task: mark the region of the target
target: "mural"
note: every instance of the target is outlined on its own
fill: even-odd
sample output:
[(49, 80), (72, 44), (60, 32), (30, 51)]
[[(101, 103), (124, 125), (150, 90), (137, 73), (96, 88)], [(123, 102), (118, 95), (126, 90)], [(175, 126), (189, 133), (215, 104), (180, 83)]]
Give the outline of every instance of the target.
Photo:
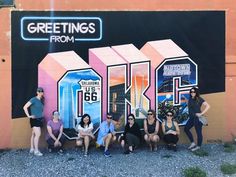
[[(159, 122), (163, 119), (164, 110), (173, 108), (176, 115), (175, 119), (181, 125), (185, 125), (188, 119), (188, 113), (186, 101), (188, 97), (188, 90), (193, 86), (199, 86), (203, 94), (220, 92), (224, 91), (225, 35), (225, 15), (224, 11), (166, 12), (65, 12), (25, 11), (12, 11), (12, 19), (12, 65), (12, 118), (24, 117), (22, 108), (25, 102), (33, 95), (38, 85), (45, 87), (45, 116), (46, 120), (50, 119), (51, 112), (56, 109), (60, 111), (66, 129), (74, 129), (82, 114), (89, 113), (95, 126), (95, 132), (108, 111), (113, 113), (117, 126), (117, 131), (123, 131), (126, 121), (127, 114), (134, 113), (140, 126), (147, 115), (147, 110), (151, 108), (157, 111)], [(212, 38), (215, 42), (212, 46)], [(218, 73), (214, 72), (217, 68)], [(198, 30), (196, 34), (196, 25)]]

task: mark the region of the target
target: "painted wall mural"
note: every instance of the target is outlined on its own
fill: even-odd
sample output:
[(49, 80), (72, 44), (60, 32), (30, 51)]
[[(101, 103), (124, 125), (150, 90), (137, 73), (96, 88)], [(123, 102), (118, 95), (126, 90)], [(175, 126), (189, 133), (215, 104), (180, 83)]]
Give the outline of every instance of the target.
[[(98, 128), (100, 123), (104, 119), (107, 112), (113, 113), (117, 126), (117, 131), (123, 131), (127, 115), (134, 112), (138, 122), (141, 126), (147, 115), (147, 110), (151, 108), (157, 111), (159, 122), (164, 118), (163, 114), (165, 109), (174, 109), (176, 115), (175, 118), (180, 125), (185, 125), (188, 119), (188, 113), (186, 101), (188, 97), (188, 91), (193, 86), (200, 86), (202, 94), (221, 92), (225, 90), (224, 82), (225, 44), (225, 11), (163, 12), (73, 12), (13, 11), (12, 16), (12, 62), (12, 118), (24, 117), (22, 107), (27, 100), (34, 95), (38, 85), (44, 87), (46, 100), (45, 105), (45, 119), (50, 120), (52, 110), (58, 109), (61, 113), (65, 128), (69, 130), (74, 129), (82, 114), (89, 113), (95, 126), (95, 132)], [(211, 44), (214, 38), (214, 45)], [(218, 73), (214, 72), (217, 68)]]

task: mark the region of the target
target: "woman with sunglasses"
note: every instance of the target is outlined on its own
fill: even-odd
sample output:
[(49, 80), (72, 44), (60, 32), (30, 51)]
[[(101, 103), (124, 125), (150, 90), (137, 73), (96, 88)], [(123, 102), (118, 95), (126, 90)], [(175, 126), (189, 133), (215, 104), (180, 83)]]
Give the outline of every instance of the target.
[(179, 127), (177, 122), (173, 120), (173, 117), (174, 115), (172, 111), (168, 110), (166, 113), (166, 120), (163, 120), (162, 125), (162, 130), (164, 134), (164, 140), (167, 144), (167, 149), (171, 149), (175, 151), (177, 151), (177, 143), (179, 139), (178, 137), (180, 133)]
[[(189, 119), (186, 125), (185, 126), (184, 130), (188, 137), (191, 143), (189, 147), (188, 148), (189, 150), (194, 151), (199, 150), (202, 144), (203, 137), (202, 132), (202, 128), (203, 124), (199, 121), (199, 117), (200, 117), (206, 113), (210, 107), (210, 105), (201, 97), (200, 96), (198, 88), (194, 87), (193, 86), (190, 90), (190, 94), (188, 102), (189, 118)], [(194, 142), (194, 141), (191, 131), (190, 133), (190, 129), (194, 126), (197, 134), (197, 146)], [(205, 109), (201, 109), (203, 104), (204, 108)]]
[(65, 136), (63, 134), (63, 124), (61, 120), (60, 119), (60, 115), (58, 111), (53, 111), (52, 116), (53, 116), (52, 119), (47, 122), (47, 129), (46, 140), (48, 144), (48, 150), (49, 152), (56, 151), (60, 153), (63, 153), (63, 147), (65, 140)]
[(125, 132), (124, 130), (123, 138), (121, 140), (121, 146), (125, 148), (125, 152), (123, 153), (127, 154), (132, 153), (135, 147), (136, 149), (140, 143), (141, 137), (141, 133), (139, 125), (135, 122), (135, 118), (134, 114), (129, 114), (128, 117), (128, 122), (125, 127)]
[(88, 150), (90, 143), (91, 140), (95, 139), (95, 135), (94, 137), (92, 130), (93, 132), (93, 123), (91, 122), (91, 118), (89, 114), (84, 114), (81, 118), (81, 120), (79, 124), (78, 125), (77, 130), (79, 131), (78, 138), (76, 141), (76, 145), (79, 146), (83, 146), (84, 144), (84, 156), (87, 156), (88, 154)]
[(157, 121), (156, 116), (156, 115), (155, 111), (150, 109), (149, 111), (148, 109), (148, 115), (147, 119), (144, 120), (144, 131), (145, 133), (144, 138), (146, 142), (149, 145), (151, 152), (152, 150), (157, 151), (157, 143), (158, 143), (160, 139), (158, 135), (159, 127), (159, 121)]
[(113, 123), (112, 119), (112, 115), (109, 113), (107, 113), (107, 117), (105, 121), (102, 122), (99, 128), (100, 128), (98, 134), (96, 145), (97, 148), (101, 146), (104, 146), (104, 156), (106, 157), (110, 157), (111, 155), (109, 149), (109, 147), (111, 143), (116, 141), (115, 130), (115, 125)]
[[(43, 154), (38, 150), (39, 139), (41, 135), (41, 127), (43, 127), (43, 117), (44, 99), (44, 91), (42, 87), (38, 87), (37, 90), (37, 95), (29, 100), (24, 106), (23, 109), (25, 113), (30, 120), (30, 124), (32, 129), (30, 154), (31, 153), (34, 153), (35, 156), (42, 156)], [(30, 113), (29, 111), (30, 108)]]

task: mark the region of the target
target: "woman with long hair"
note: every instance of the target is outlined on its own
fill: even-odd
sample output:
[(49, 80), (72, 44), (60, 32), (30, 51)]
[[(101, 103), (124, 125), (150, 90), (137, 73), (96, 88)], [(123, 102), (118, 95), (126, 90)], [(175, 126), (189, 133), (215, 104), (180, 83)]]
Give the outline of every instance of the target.
[[(189, 150), (194, 151), (199, 150), (202, 144), (203, 137), (202, 132), (202, 128), (203, 124), (199, 121), (199, 117), (203, 116), (209, 109), (210, 107), (210, 105), (201, 97), (200, 96), (198, 88), (194, 87), (193, 86), (190, 90), (190, 94), (188, 102), (189, 118), (189, 119), (186, 125), (185, 126), (184, 130), (189, 139), (191, 143), (189, 147), (188, 148)], [(195, 143), (191, 131), (190, 133), (190, 129), (194, 126), (197, 134), (197, 146)], [(202, 110), (202, 105), (205, 108), (203, 109)]]
[(88, 150), (90, 143), (91, 140), (95, 138), (92, 131), (93, 131), (93, 123), (91, 122), (91, 118), (89, 114), (84, 114), (81, 118), (81, 120), (77, 127), (78, 132), (79, 130), (78, 139), (76, 141), (76, 145), (79, 146), (83, 146), (84, 144), (84, 156), (87, 156), (88, 154)]
[(125, 127), (125, 130), (120, 142), (122, 147), (125, 148), (125, 152), (123, 153), (127, 154), (132, 153), (136, 147), (137, 148), (139, 146), (141, 139), (141, 133), (139, 125), (135, 122), (135, 118), (134, 114), (129, 114), (127, 117), (128, 121)]

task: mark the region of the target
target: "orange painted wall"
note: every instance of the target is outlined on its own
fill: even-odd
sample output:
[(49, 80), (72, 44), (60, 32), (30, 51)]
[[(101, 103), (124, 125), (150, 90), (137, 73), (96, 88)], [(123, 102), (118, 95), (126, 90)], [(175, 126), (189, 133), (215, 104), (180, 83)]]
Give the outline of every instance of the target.
[[(35, 11), (40, 10), (50, 10), (50, 9), (66, 11), (129, 11), (133, 10), (138, 11), (169, 11), (204, 10), (226, 10), (226, 92), (216, 96), (206, 95), (206, 99), (210, 102), (212, 107), (208, 114), (211, 118), (209, 128), (204, 128), (204, 135), (209, 139), (220, 139), (226, 141), (231, 140), (231, 133), (236, 135), (236, 120), (235, 115), (236, 105), (234, 102), (236, 99), (236, 35), (234, 35), (236, 28), (236, 4), (235, 0), (197, 0), (180, 0), (176, 1), (170, 0), (108, 0), (56, 0), (52, 1), (40, 0), (15, 0), (15, 7), (1, 8), (0, 11), (0, 78), (0, 148), (9, 148), (28, 147), (29, 144), (30, 130), (27, 119), (23, 118), (15, 120), (11, 119), (11, 41), (10, 22), (11, 18), (10, 13), (13, 10), (31, 10)], [(222, 117), (220, 119), (211, 119), (220, 115), (219, 112)], [(220, 134), (218, 129), (224, 127), (220, 132)]]

